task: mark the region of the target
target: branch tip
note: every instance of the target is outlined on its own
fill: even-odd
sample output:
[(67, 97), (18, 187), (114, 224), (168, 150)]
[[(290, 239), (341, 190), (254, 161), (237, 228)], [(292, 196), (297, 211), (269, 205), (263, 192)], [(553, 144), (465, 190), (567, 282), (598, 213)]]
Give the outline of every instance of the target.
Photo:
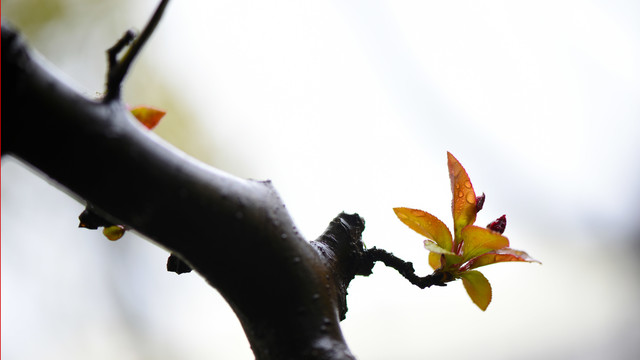
[[(152, 34), (161, 19), (169, 0), (162, 0), (156, 9), (153, 15), (141, 33), (137, 37), (134, 31), (128, 30), (116, 44), (107, 50), (108, 63), (107, 80), (105, 94), (103, 101), (108, 102), (119, 98), (122, 82), (135, 58)], [(117, 55), (124, 50), (128, 45), (129, 47), (126, 53), (118, 60)]]
[(132, 29), (128, 29), (123, 35), (120, 40), (110, 48), (107, 51), (109, 71), (114, 71), (113, 69), (118, 65), (117, 60), (117, 55), (128, 45), (133, 41), (136, 36), (136, 32)]

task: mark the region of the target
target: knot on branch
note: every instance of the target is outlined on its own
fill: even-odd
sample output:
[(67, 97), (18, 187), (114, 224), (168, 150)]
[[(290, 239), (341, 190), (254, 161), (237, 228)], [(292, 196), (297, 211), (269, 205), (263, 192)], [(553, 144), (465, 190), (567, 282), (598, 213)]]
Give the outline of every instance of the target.
[(332, 282), (337, 291), (337, 296), (339, 315), (340, 320), (344, 320), (348, 309), (346, 302), (347, 288), (350, 282), (356, 275), (360, 266), (360, 263), (366, 250), (361, 237), (365, 227), (365, 221), (357, 214), (347, 214), (343, 212), (333, 219), (323, 234), (316, 240), (311, 242), (311, 244), (321, 257), (328, 267), (329, 271), (328, 277), (332, 277)]
[(401, 259), (383, 249), (376, 248), (366, 249), (361, 237), (365, 227), (364, 220), (357, 214), (348, 214), (342, 213), (333, 219), (323, 234), (311, 244), (321, 257), (328, 268), (329, 272), (332, 276), (332, 282), (337, 291), (337, 297), (340, 320), (344, 320), (348, 308), (346, 303), (347, 287), (356, 275), (367, 276), (372, 275), (372, 270), (376, 262), (381, 261), (387, 266), (395, 269), (411, 283), (422, 289), (433, 286), (446, 286), (443, 272), (436, 271), (429, 275), (421, 277), (415, 274), (415, 270), (412, 263)]

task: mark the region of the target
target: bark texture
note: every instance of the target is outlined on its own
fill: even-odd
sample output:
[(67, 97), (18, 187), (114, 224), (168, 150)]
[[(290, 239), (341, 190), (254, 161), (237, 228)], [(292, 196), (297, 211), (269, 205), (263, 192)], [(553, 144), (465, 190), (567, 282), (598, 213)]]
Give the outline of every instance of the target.
[(21, 37), (2, 20), (2, 116), (3, 124), (2, 153), (17, 157), (81, 202), (89, 204), (97, 214), (113, 223), (126, 225), (175, 255), (194, 269), (222, 294), (239, 317), (257, 359), (354, 359), (343, 338), (339, 322), (346, 314), (346, 287), (359, 271), (365, 250), (360, 238), (365, 222), (357, 215), (339, 214), (317, 241), (310, 243), (300, 236), (271, 182), (240, 179), (199, 162), (169, 145), (137, 123), (117, 96), (111, 96), (102, 101), (88, 99), (67, 86), (43, 60), (27, 47)]

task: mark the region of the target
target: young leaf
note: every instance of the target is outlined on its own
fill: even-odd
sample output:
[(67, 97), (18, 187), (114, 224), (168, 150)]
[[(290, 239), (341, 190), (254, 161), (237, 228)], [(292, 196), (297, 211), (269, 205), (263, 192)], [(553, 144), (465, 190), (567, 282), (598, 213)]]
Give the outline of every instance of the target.
[(509, 262), (513, 261), (528, 262), (534, 262), (541, 263), (540, 261), (536, 260), (529, 256), (526, 252), (509, 248), (503, 248), (481, 255), (474, 259), (469, 262), (470, 268), (471, 269), (483, 266), (501, 262)]
[(435, 243), (433, 240), (427, 239), (428, 240), (424, 240), (424, 248), (433, 253), (442, 254), (457, 256), (452, 252), (444, 249)]
[(463, 281), (463, 284), (468, 294), (472, 300), (481, 310), (485, 311), (492, 299), (492, 293), (490, 284), (483, 274), (478, 271), (468, 271), (460, 274)]
[(430, 252), (429, 255), (428, 259), (429, 261), (429, 265), (435, 270), (441, 268), (442, 264), (442, 255), (434, 252)]
[[(443, 257), (446, 264), (454, 264), (462, 262), (462, 257), (455, 254), (455, 253), (446, 250), (437, 245), (436, 243), (431, 240), (427, 239), (424, 243), (425, 248), (430, 251), (429, 260), (430, 265), (436, 269), (440, 268), (442, 265)], [(432, 254), (438, 255), (432, 259)], [(437, 265), (437, 267), (433, 266)]]
[(132, 109), (131, 108), (131, 112), (136, 118), (139, 121), (146, 127), (149, 129), (153, 129), (159, 122), (166, 113), (166, 112), (155, 108), (144, 106), (139, 106)]
[(463, 261), (466, 261), (490, 251), (504, 248), (509, 246), (509, 242), (507, 238), (498, 233), (485, 228), (478, 227), (473, 225), (471, 225), (462, 229), (462, 236), (463, 242), (462, 247)]
[(453, 196), (452, 205), (452, 210), (454, 221), (454, 231), (456, 239), (460, 236), (462, 228), (475, 222), (477, 210), (476, 203), (476, 196), (470, 179), (466, 171), (460, 163), (452, 154), (448, 152), (448, 165), (451, 184), (451, 188)]
[(441, 248), (447, 251), (452, 251), (452, 237), (450, 231), (444, 223), (434, 216), (421, 210), (406, 208), (394, 208), (394, 211), (399, 219), (413, 230), (433, 241)]

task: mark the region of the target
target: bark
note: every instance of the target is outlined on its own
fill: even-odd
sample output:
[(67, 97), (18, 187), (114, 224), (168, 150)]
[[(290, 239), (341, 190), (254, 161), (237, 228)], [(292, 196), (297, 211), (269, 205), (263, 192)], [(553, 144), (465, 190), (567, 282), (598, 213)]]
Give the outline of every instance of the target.
[(3, 122), (2, 155), (9, 154), (30, 165), (54, 184), (85, 204), (90, 204), (94, 212), (111, 222), (129, 227), (177, 256), (200, 274), (224, 296), (239, 318), (257, 359), (353, 359), (340, 330), (339, 322), (346, 312), (346, 287), (357, 271), (359, 255), (364, 251), (360, 236), (365, 224), (358, 215), (340, 214), (313, 246), (300, 236), (271, 182), (240, 179), (208, 166), (172, 147), (137, 123), (116, 95), (101, 102), (86, 98), (64, 83), (40, 57), (27, 48), (21, 37), (2, 21)]
[[(361, 238), (365, 221), (356, 214), (339, 214), (317, 240), (309, 242), (300, 236), (279, 196), (270, 182), (241, 179), (206, 165), (174, 148), (145, 128), (135, 120), (120, 99), (120, 87), (130, 65), (159, 21), (169, 0), (163, 0), (140, 36), (129, 31), (107, 52), (109, 63), (105, 96), (100, 100), (88, 99), (68, 86), (42, 58), (28, 47), (16, 31), (2, 21), (3, 123), (2, 154), (14, 156), (35, 169), (51, 182), (88, 207), (82, 215), (84, 226), (91, 228), (109, 223), (125, 225), (172, 253), (168, 267), (179, 274), (193, 268), (221, 293), (238, 316), (257, 359), (306, 359), (329, 360), (354, 359), (345, 342), (339, 324), (347, 312), (346, 296), (349, 283), (357, 275), (369, 276), (376, 261), (380, 261), (393, 268), (413, 284), (421, 288), (444, 284), (437, 273), (423, 277), (416, 276), (412, 265), (381, 249), (365, 249)], [(127, 47), (125, 55), (117, 57)]]

